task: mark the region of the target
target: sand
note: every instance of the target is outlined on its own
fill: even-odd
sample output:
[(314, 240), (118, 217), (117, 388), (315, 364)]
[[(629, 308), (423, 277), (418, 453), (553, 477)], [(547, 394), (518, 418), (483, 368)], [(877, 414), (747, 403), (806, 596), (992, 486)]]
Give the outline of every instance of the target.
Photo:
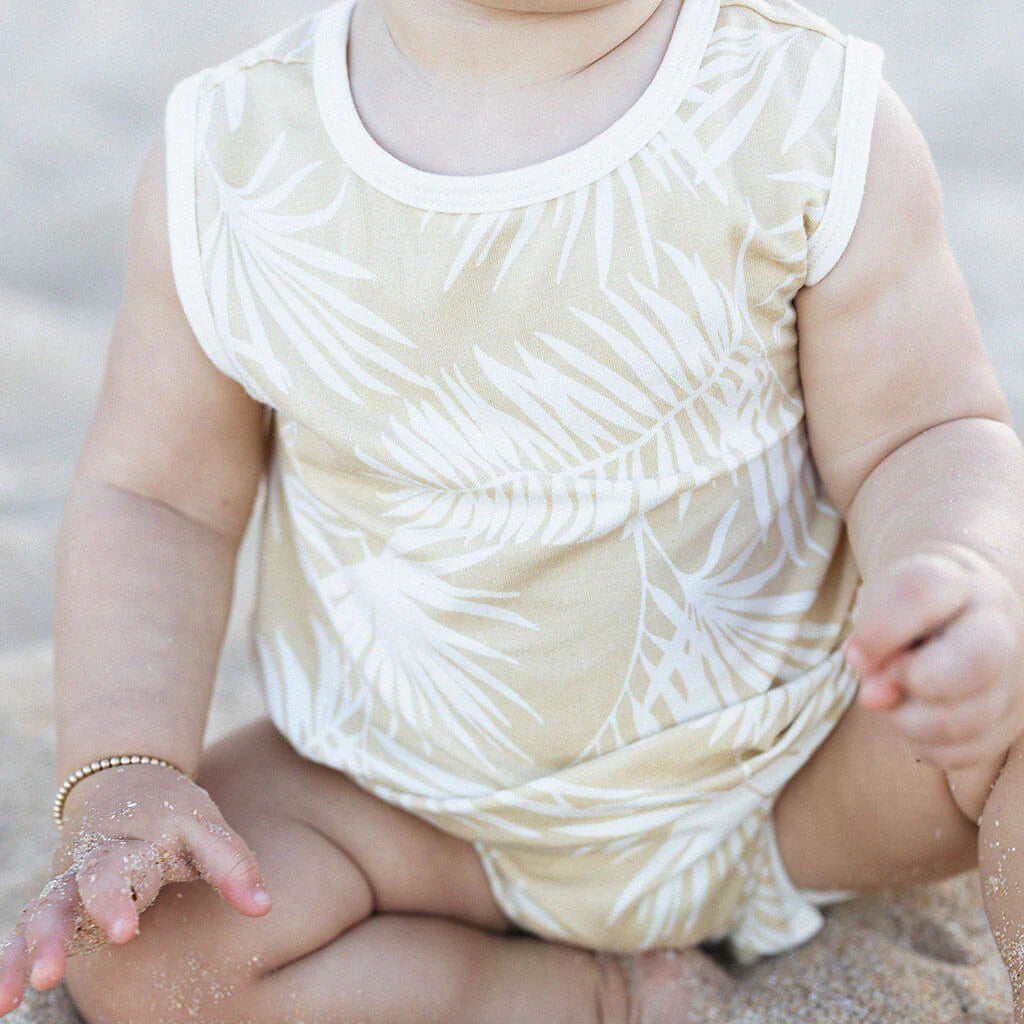
[[(170, 86), (183, 75), (265, 36), (318, 4), (289, 0), (48, 0), (11, 0), (0, 7), (0, 59), (6, 88), (0, 94), (0, 325), (0, 827), (0, 931), (7, 933), (21, 906), (44, 882), (55, 833), (48, 812), (56, 783), (50, 687), (53, 559), (60, 513), (100, 383), (104, 353), (121, 290), (128, 203), (143, 155), (159, 130), (162, 105)], [(1016, 0), (952, 5), (943, 0), (920, 0), (908, 8), (888, 0), (809, 0), (809, 5), (839, 25), (886, 47), (886, 73), (913, 113), (931, 145), (943, 187), (948, 235), (969, 283), (988, 350), (1021, 425), (1024, 412), (1024, 362), (1018, 354), (1024, 326), (1020, 248), (1024, 219), (1019, 187), (1024, 148), (1018, 117), (1024, 106), (1024, 69), (1013, 41), (1024, 39), (1024, 7)], [(964, 1022), (1002, 1024), (1010, 1019), (1008, 983), (984, 923), (976, 875), (900, 895), (881, 894), (832, 909), (824, 932), (800, 950), (734, 974), (707, 994), (706, 1018), (714, 1024)], [(244, 650), (242, 625), (251, 595), (251, 560), (243, 559), (240, 595), (222, 664), (209, 735), (212, 740), (262, 712)], [(71, 1024), (77, 1019), (61, 988), (46, 996), (30, 995), (10, 1021)]]

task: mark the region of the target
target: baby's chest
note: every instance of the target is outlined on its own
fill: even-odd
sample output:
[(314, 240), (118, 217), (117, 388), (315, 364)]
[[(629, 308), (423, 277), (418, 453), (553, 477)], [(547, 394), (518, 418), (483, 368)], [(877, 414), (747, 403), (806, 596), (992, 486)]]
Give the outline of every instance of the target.
[[(450, 489), (507, 480), (524, 471), (576, 479), (694, 479), (779, 442), (802, 416), (792, 299), (798, 287), (802, 228), (763, 222), (746, 203), (724, 206), (715, 216), (679, 193), (637, 188), (626, 167), (579, 190), (528, 206), (475, 214), (417, 210), (383, 195), (353, 173), (321, 174), (301, 213), (267, 215), (240, 202), (222, 208), (218, 246), (207, 261), (210, 292), (242, 383), (255, 395), (330, 449), (339, 469), (352, 474), (390, 471), (396, 478)], [(229, 241), (245, 252), (246, 261), (231, 260)]]

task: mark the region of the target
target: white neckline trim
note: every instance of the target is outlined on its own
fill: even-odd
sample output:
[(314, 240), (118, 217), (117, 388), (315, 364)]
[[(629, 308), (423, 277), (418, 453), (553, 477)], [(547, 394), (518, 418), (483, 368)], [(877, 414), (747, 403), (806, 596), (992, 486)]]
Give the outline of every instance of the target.
[(317, 28), (313, 66), (314, 86), (320, 113), (332, 143), (353, 171), (377, 189), (402, 202), (423, 209), (452, 213), (501, 211), (542, 202), (587, 186), (631, 158), (656, 135), (678, 108), (696, 76), (718, 18), (721, 0), (684, 0), (663, 59), (647, 89), (622, 117), (585, 144), (542, 162), (500, 172), (466, 176), (440, 174), (416, 168), (394, 157), (372, 137), (360, 119), (352, 96), (348, 70), (347, 47), (352, 14), (357, 0), (341, 0), (323, 11)]

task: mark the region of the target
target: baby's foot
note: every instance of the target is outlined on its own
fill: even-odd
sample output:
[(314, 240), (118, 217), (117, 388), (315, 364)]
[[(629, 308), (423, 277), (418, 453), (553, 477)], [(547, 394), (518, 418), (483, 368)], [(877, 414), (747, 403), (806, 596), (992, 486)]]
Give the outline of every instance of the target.
[(729, 975), (708, 956), (696, 949), (652, 951), (623, 962), (629, 984), (629, 1024), (706, 1024), (714, 1006), (724, 1002), (733, 983)]

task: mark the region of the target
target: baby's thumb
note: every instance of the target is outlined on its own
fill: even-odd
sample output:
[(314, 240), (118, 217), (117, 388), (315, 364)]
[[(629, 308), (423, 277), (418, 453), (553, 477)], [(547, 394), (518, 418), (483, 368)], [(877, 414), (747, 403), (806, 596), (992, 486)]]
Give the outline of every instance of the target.
[(197, 821), (189, 842), (193, 859), (202, 876), (235, 908), (248, 916), (261, 916), (271, 909), (272, 901), (264, 886), (261, 871), (255, 856), (243, 839), (222, 820), (218, 821)]

